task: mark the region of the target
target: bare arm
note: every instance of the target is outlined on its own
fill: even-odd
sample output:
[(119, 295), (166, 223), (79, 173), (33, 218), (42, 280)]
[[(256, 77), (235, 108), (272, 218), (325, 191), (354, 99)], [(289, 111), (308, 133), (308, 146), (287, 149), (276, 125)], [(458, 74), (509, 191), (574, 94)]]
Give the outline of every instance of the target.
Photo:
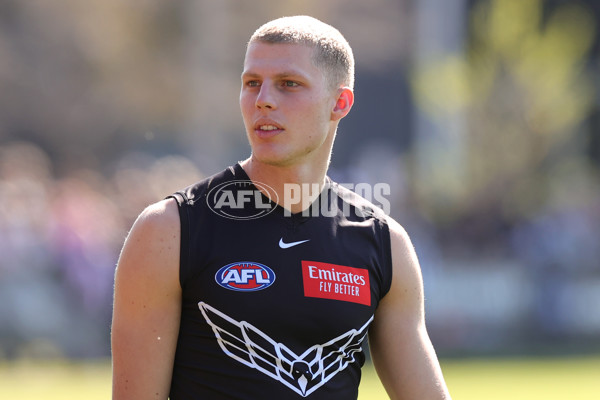
[(138, 218), (127, 238), (119, 259), (115, 277), (115, 292), (111, 338), (113, 363), (113, 400), (161, 399), (166, 400), (169, 394), (175, 350), (177, 341), (180, 320), (181, 300), (181, 290), (179, 282), (179, 252), (180, 228), (178, 211), (174, 200), (170, 199), (149, 206)]
[(370, 345), (373, 361), (378, 374), (391, 400), (401, 399), (440, 400), (450, 398), (436, 355), (426, 330), (424, 315), (424, 299), (421, 273), (417, 258), (409, 238), (403, 228), (394, 221), (390, 221), (390, 229), (392, 248), (393, 274), (392, 286), (389, 292), (379, 304), (370, 333)]

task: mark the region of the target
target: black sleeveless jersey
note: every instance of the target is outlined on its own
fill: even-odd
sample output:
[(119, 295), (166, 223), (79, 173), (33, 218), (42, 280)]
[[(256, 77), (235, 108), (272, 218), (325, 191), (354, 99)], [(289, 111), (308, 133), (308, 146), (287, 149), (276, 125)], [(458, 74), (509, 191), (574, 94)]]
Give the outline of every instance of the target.
[(225, 399), (356, 399), (364, 360), (363, 346), (378, 303), (389, 290), (392, 278), (390, 236), (385, 217), (381, 211), (349, 190), (329, 180), (308, 212), (292, 214), (265, 195), (267, 186), (250, 180), (240, 165), (236, 165), (173, 195), (178, 204), (181, 222), (180, 280), (183, 292), (181, 321), (170, 393), (170, 400)]

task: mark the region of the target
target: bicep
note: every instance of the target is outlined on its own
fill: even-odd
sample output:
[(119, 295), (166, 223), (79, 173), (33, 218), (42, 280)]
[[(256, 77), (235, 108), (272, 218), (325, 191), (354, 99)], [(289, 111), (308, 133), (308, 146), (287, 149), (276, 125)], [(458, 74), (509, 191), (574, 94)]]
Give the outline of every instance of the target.
[(378, 374), (391, 399), (415, 398), (424, 399), (444, 399), (449, 398), (438, 361), (425, 327), (423, 291), (422, 279), (419, 264), (413, 247), (405, 231), (395, 222), (391, 227), (393, 274), (392, 285), (388, 293), (379, 304), (370, 333), (370, 345), (373, 361)]
[(179, 256), (179, 220), (176, 207), (171, 201), (164, 201), (148, 208), (140, 215), (127, 238), (120, 257), (115, 276), (115, 290), (111, 338), (113, 358), (113, 399), (124, 399), (167, 398), (169, 390), (180, 319), (181, 295), (178, 272)]

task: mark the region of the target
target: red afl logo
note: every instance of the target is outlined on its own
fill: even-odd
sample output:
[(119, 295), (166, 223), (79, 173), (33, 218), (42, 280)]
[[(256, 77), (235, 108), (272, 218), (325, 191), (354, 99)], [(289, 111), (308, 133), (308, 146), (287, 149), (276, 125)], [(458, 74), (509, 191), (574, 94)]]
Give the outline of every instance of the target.
[(230, 290), (239, 291), (256, 291), (264, 289), (272, 285), (275, 280), (275, 273), (268, 267), (260, 263), (243, 261), (229, 264), (219, 269), (215, 276), (215, 280), (220, 286)]

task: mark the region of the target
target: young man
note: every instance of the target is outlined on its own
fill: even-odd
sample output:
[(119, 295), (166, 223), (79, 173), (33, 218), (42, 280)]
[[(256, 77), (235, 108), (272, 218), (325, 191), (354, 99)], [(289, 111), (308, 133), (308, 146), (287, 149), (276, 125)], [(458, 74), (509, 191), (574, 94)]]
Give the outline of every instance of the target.
[(242, 76), (240, 105), (252, 153), (248, 159), (145, 209), (135, 223), (126, 241), (116, 271), (112, 337), (113, 359), (113, 400), (158, 399), (347, 399), (356, 398), (364, 356), (362, 349), (367, 333), (375, 367), (391, 399), (450, 399), (439, 365), (425, 328), (422, 281), (417, 258), (405, 230), (371, 204), (329, 180), (326, 175), (338, 123), (352, 109), (354, 63), (350, 46), (336, 29), (310, 17), (288, 17), (269, 22), (256, 31), (248, 44)]

